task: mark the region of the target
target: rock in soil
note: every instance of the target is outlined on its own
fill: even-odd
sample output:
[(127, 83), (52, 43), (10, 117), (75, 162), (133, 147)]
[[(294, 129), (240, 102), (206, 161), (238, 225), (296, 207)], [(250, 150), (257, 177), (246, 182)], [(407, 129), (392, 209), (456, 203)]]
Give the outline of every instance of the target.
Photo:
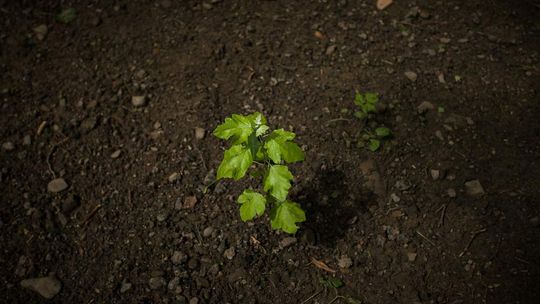
[(347, 256), (341, 256), (338, 261), (338, 266), (341, 268), (345, 268), (343, 269), (349, 268), (351, 267), (353, 263), (351, 259)]
[(232, 260), (234, 258), (235, 254), (236, 254), (235, 249), (234, 247), (229, 247), (231, 248), (226, 249), (224, 252), (223, 256), (230, 260)]
[(406, 71), (404, 74), (406, 78), (408, 78), (411, 82), (415, 82), (417, 79), (417, 74), (411, 71)]
[(184, 201), (182, 208), (185, 209), (190, 209), (194, 207), (196, 205), (197, 201), (197, 197), (195, 196), (189, 196), (185, 198)]
[(434, 105), (430, 102), (426, 101), (423, 101), (417, 108), (417, 110), (419, 114), (423, 114), (427, 112), (435, 109)]
[(297, 240), (295, 237), (285, 237), (279, 242), (279, 246), (282, 248), (285, 248), (294, 244), (298, 241)]
[(167, 284), (164, 278), (162, 277), (153, 277), (152, 279), (151, 277), (148, 283), (150, 288), (153, 290), (159, 289)]
[(33, 29), (37, 39), (41, 41), (43, 41), (46, 37), (48, 33), (48, 28), (45, 24), (41, 24)]
[(57, 178), (49, 182), (47, 188), (49, 192), (53, 193), (57, 193), (62, 191), (68, 188), (68, 184), (66, 182), (63, 178)]
[(120, 293), (124, 293), (131, 289), (132, 285), (131, 283), (126, 282), (122, 282), (121, 288), (120, 289)]
[(360, 169), (364, 177), (366, 187), (380, 198), (384, 197), (386, 192), (381, 176), (379, 172), (376, 164), (374, 160), (370, 159), (365, 161), (360, 164)]
[(132, 96), (131, 102), (133, 106), (137, 107), (141, 107), (145, 105), (146, 104), (146, 100), (145, 96)]
[(118, 158), (120, 155), (122, 151), (121, 150), (117, 150), (115, 151), (111, 154), (111, 158), (114, 159)]
[(48, 276), (50, 277), (45, 277), (28, 279), (21, 281), (20, 284), (23, 288), (26, 288), (34, 291), (38, 293), (43, 297), (47, 299), (51, 299), (57, 295), (60, 291), (62, 286), (61, 282), (53, 276)]
[(2, 149), (6, 151), (11, 151), (15, 149), (15, 147), (13, 143), (11, 142), (6, 142), (2, 144)]
[(198, 127), (196, 128), (195, 129), (195, 138), (199, 140), (204, 138), (205, 136), (205, 129)]
[(188, 258), (187, 255), (180, 251), (174, 251), (174, 252), (171, 258), (171, 262), (176, 265), (179, 265), (187, 261)]
[(417, 253), (413, 252), (408, 252), (407, 255), (407, 257), (410, 262), (414, 262), (415, 261), (417, 257)]
[(466, 192), (469, 196), (476, 197), (481, 196), (485, 194), (484, 190), (479, 180), (472, 180), (465, 183)]
[(214, 228), (212, 227), (208, 227), (203, 230), (203, 237), (210, 237), (214, 231)]

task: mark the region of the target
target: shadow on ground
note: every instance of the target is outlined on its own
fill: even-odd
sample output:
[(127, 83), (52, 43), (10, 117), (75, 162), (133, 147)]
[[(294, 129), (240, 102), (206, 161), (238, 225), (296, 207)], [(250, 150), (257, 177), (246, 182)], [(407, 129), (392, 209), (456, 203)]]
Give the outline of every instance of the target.
[(346, 178), (345, 174), (339, 170), (321, 170), (317, 175), (317, 177), (310, 186), (302, 190), (298, 195), (300, 204), (305, 208), (307, 220), (303, 225), (305, 229), (304, 233), (309, 234), (313, 233), (313, 237), (316, 244), (328, 247), (335, 247), (337, 241), (342, 238), (353, 221), (354, 217), (359, 215), (365, 208), (364, 202), (352, 201), (349, 197), (349, 190), (345, 182)]

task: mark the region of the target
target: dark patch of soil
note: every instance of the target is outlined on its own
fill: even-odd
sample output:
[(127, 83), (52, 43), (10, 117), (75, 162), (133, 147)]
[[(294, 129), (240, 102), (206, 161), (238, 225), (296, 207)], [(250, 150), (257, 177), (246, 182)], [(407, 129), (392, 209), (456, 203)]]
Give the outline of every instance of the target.
[[(51, 303), (305, 303), (365, 303), (537, 303), (540, 270), (539, 217), (540, 195), (539, 10), (536, 1), (396, 1), (388, 9), (379, 12), (372, 1), (157, 1), (0, 1), (0, 137), (1, 141), (0, 162), (0, 298), (3, 303), (44, 303), (42, 296), (20, 285), (21, 280), (52, 275), (63, 284)], [(271, 230), (266, 216), (247, 224), (240, 221), (236, 199), (244, 187), (257, 185), (253, 180), (220, 182), (203, 191), (214, 175), (225, 145), (209, 134), (227, 115), (263, 111), (272, 126), (294, 130), (307, 155), (306, 162), (292, 166), (297, 180), (291, 197), (305, 207), (308, 219), (296, 235), (297, 242), (282, 249), (279, 241), (288, 236)], [(354, 90), (378, 92), (386, 110), (373, 120), (392, 129), (394, 137), (375, 153), (356, 147), (364, 126), (352, 115)], [(375, 196), (359, 166), (367, 160), (375, 161), (381, 187)], [(66, 25), (54, 19), (61, 10), (71, 7), (76, 11), (76, 19)], [(57, 193), (47, 191), (48, 182), (62, 176), (69, 188)], [(478, 179), (485, 195), (468, 196), (466, 183)], [(335, 291), (320, 282), (333, 276), (345, 284)], [(327, 273), (311, 264), (314, 257), (337, 272)], [(426, 100), (435, 107), (420, 115), (416, 107)], [(190, 195), (198, 200), (193, 208), (179, 208)], [(131, 96), (145, 96), (144, 106), (133, 106)], [(350, 268), (340, 268), (338, 261), (344, 257), (353, 260)], [(195, 139), (195, 127), (207, 130), (204, 139)], [(403, 73), (415, 72), (418, 78), (412, 82)], [(430, 170), (439, 170), (435, 180)]]

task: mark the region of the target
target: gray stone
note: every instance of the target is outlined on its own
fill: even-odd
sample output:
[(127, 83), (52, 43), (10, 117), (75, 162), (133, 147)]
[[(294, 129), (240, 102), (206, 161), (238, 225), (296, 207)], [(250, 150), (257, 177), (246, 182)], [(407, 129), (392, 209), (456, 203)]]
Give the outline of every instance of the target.
[(132, 96), (131, 102), (133, 106), (137, 107), (141, 107), (145, 105), (146, 103), (146, 97), (144, 96)]
[(167, 177), (169, 178), (167, 178), (170, 183), (174, 183), (175, 182), (179, 179), (180, 175), (179, 173), (175, 172), (174, 172)]
[(61, 281), (52, 276), (47, 276), (49, 277), (44, 277), (28, 279), (21, 281), (20, 284), (23, 288), (26, 288), (34, 291), (38, 293), (43, 297), (47, 299), (51, 299), (57, 295), (60, 291), (62, 287)]
[(180, 278), (176, 277), (175, 276), (168, 284), (168, 289), (172, 292), (176, 294), (181, 294), (182, 292), (182, 288), (180, 284)]
[(84, 131), (89, 131), (95, 128), (97, 124), (97, 118), (95, 117), (88, 117), (81, 122), (81, 127), (83, 130)]
[(6, 142), (2, 144), (2, 149), (6, 151), (11, 151), (15, 149), (15, 147), (13, 143), (11, 142)]
[(432, 169), (431, 168), (430, 172), (432, 179), (435, 180), (439, 179), (440, 175), (440, 170)]
[(115, 151), (111, 154), (111, 158), (114, 159), (118, 158), (120, 155), (122, 151), (120, 149)]
[(196, 127), (195, 130), (195, 138), (199, 140), (204, 138), (205, 137), (205, 133), (206, 133), (205, 129), (198, 127)]
[(298, 241), (297, 240), (295, 237), (285, 237), (279, 242), (279, 246), (282, 248), (285, 248), (294, 244)]
[(336, 45), (332, 45), (327, 48), (325, 53), (327, 54), (325, 55), (331, 55), (335, 52), (336, 48)]
[(413, 82), (415, 82), (416, 81), (418, 76), (417, 75), (415, 72), (410, 71), (406, 71), (404, 74), (406, 78)]
[(214, 231), (214, 228), (212, 227), (208, 227), (203, 230), (203, 237), (210, 237)]
[(236, 254), (235, 249), (234, 247), (229, 247), (231, 248), (226, 249), (224, 252), (223, 256), (230, 260), (232, 260)]
[(431, 102), (425, 101), (418, 105), (417, 110), (419, 114), (423, 114), (427, 112), (435, 109), (434, 105)]
[(150, 288), (153, 290), (159, 289), (167, 284), (164, 278), (162, 277), (151, 277), (148, 283)]
[(131, 283), (126, 282), (122, 282), (121, 288), (120, 289), (120, 293), (124, 293), (131, 289), (132, 285)]
[(23, 139), (23, 145), (26, 146), (27, 146), (31, 145), (32, 141), (31, 136), (29, 135), (25, 135)]
[(172, 263), (176, 265), (179, 265), (187, 261), (188, 257), (187, 255), (180, 251), (174, 251), (172, 256), (171, 259)]
[(48, 33), (48, 27), (44, 24), (42, 24), (34, 28), (33, 29), (33, 30), (38, 40), (43, 41), (46, 37)]
[(49, 192), (56, 193), (60, 192), (68, 188), (68, 184), (66, 182), (63, 178), (57, 178), (49, 182), (47, 188)]
[(447, 191), (448, 196), (451, 198), (455, 198), (457, 195), (456, 191), (452, 188), (449, 188)]
[(479, 180), (472, 180), (465, 183), (465, 187), (466, 193), (470, 196), (476, 197), (481, 196), (485, 194), (484, 190)]
[(350, 268), (353, 264), (352, 260), (347, 256), (343, 256), (338, 259), (338, 266), (341, 268), (345, 268), (343, 269)]

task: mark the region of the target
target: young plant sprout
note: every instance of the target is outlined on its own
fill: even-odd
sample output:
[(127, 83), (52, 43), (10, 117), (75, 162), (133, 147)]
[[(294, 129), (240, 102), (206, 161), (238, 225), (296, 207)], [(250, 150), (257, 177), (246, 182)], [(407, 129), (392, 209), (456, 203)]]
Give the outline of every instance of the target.
[(263, 214), (267, 208), (271, 208), (269, 213), (272, 229), (281, 230), (287, 233), (294, 234), (298, 228), (297, 224), (306, 220), (304, 212), (299, 204), (287, 199), (293, 176), (286, 164), (304, 161), (304, 154), (302, 150), (293, 140), (296, 135), (283, 129), (272, 130), (269, 134), (269, 128), (266, 123), (266, 119), (261, 113), (257, 112), (246, 116), (235, 114), (226, 118), (224, 123), (218, 126), (213, 133), (217, 138), (231, 141), (231, 147), (224, 152), (224, 157), (218, 168), (216, 180), (227, 178), (238, 180), (244, 177), (254, 163), (262, 173), (262, 187), (263, 193), (252, 189), (245, 189), (236, 201), (240, 204), (240, 217), (245, 222)]

